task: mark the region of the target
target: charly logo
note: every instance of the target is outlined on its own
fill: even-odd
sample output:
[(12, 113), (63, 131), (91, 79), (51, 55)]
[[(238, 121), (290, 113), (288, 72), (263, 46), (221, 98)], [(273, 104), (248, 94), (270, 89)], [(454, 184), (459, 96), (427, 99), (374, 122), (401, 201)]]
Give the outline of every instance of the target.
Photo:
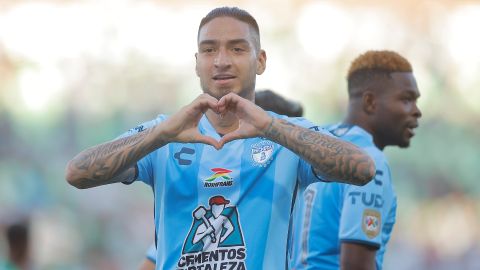
[(266, 166), (271, 161), (273, 153), (274, 153), (274, 146), (273, 142), (265, 140), (264, 140), (260, 142), (252, 145), (251, 153), (254, 164), (260, 166)]
[(241, 227), (240, 217), (236, 206), (230, 205), (230, 201), (221, 195), (217, 195), (209, 198), (207, 207), (200, 205), (192, 212), (192, 224), (183, 246), (181, 256), (177, 263), (177, 270), (188, 270), (192, 269), (213, 270), (227, 269), (246, 270), (245, 261), (247, 254)]
[(204, 182), (204, 187), (208, 188), (215, 187), (225, 187), (232, 186), (234, 182), (232, 177), (228, 174), (232, 172), (233, 171), (223, 168), (214, 168), (210, 170), (214, 173), (210, 176), (203, 180)]
[(192, 158), (192, 155), (195, 154), (195, 150), (191, 148), (186, 147), (182, 147), (180, 151), (179, 151), (174, 154), (174, 158), (178, 160), (179, 165), (190, 165), (192, 162), (193, 161), (189, 158)]

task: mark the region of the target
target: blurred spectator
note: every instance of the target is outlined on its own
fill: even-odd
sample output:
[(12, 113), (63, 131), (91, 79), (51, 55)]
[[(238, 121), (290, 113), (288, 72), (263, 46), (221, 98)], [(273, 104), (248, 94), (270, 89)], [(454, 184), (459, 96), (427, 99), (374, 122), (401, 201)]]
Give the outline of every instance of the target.
[(8, 256), (7, 260), (4, 265), (0, 265), (0, 269), (4, 270), (24, 270), (31, 269), (30, 262), (30, 255), (29, 240), (30, 242), (29, 223), (26, 221), (22, 221), (20, 222), (16, 222), (10, 225), (5, 229), (5, 233), (8, 249)]
[(418, 208), (412, 219), (414, 229), (412, 238), (424, 249), (424, 254), (423, 269), (433, 269), (437, 270), (458, 269), (469, 270), (480, 269), (480, 261), (478, 257), (471, 254), (479, 254), (480, 244), (480, 232), (479, 211), (475, 202), (464, 193), (458, 190), (454, 190), (441, 197), (431, 199), (422, 203)]

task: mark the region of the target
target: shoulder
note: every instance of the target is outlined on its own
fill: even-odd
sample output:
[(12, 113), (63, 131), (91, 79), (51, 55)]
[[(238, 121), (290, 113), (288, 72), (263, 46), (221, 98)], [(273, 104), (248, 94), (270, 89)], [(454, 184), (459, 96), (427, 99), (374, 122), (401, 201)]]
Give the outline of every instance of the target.
[(374, 143), (372, 135), (362, 128), (358, 126), (354, 125), (350, 125), (341, 123), (333, 124), (322, 126), (327, 130), (334, 135), (342, 139), (343, 140), (348, 141), (363, 149), (365, 151), (374, 159), (375, 163), (389, 165), (384, 154), (380, 149), (378, 149)]
[(154, 119), (144, 122), (129, 130), (129, 131), (136, 132), (138, 132), (137, 133), (145, 130), (159, 124), (160, 123), (164, 121), (167, 117), (166, 115), (160, 114)]
[(352, 186), (348, 185), (348, 189), (363, 190), (363, 191), (388, 192), (391, 190), (391, 175), (388, 161), (383, 151), (376, 147), (373, 141), (373, 137), (366, 131), (358, 126), (339, 124), (335, 124), (326, 126), (327, 130), (336, 136), (352, 143), (363, 149), (374, 161), (376, 168), (376, 173), (374, 179), (364, 186)]
[(280, 115), (270, 111), (267, 112), (273, 117), (284, 120), (296, 125), (309, 129), (317, 131), (324, 131), (326, 132), (324, 128), (318, 125), (303, 117), (291, 117), (283, 115)]
[(161, 114), (156, 117), (156, 118), (142, 123), (138, 125), (133, 128), (129, 129), (128, 131), (117, 137), (117, 139), (127, 137), (141, 132), (145, 130), (153, 127), (166, 120), (168, 116)]

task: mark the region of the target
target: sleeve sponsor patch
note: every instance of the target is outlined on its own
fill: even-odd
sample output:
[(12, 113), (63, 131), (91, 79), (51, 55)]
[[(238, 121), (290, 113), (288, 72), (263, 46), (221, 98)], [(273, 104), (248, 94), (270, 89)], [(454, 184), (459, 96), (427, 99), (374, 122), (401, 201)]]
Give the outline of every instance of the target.
[(367, 237), (371, 239), (377, 237), (381, 229), (381, 216), (380, 212), (372, 209), (365, 209), (363, 213), (362, 222), (362, 228), (363, 232), (367, 235)]

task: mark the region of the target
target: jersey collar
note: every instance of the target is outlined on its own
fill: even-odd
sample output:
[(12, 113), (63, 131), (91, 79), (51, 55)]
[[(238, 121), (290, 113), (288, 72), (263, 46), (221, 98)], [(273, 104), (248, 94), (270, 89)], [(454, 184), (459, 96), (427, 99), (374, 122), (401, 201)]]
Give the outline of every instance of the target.
[(199, 123), (199, 129), (201, 134), (210, 136), (213, 138), (217, 140), (220, 140), (221, 137), (216, 131), (208, 119), (205, 113), (203, 115)]
[(357, 136), (373, 144), (373, 136), (368, 132), (364, 129), (359, 126), (355, 125), (347, 124), (343, 123), (339, 123), (328, 127), (327, 128), (331, 133), (338, 137), (351, 136)]

